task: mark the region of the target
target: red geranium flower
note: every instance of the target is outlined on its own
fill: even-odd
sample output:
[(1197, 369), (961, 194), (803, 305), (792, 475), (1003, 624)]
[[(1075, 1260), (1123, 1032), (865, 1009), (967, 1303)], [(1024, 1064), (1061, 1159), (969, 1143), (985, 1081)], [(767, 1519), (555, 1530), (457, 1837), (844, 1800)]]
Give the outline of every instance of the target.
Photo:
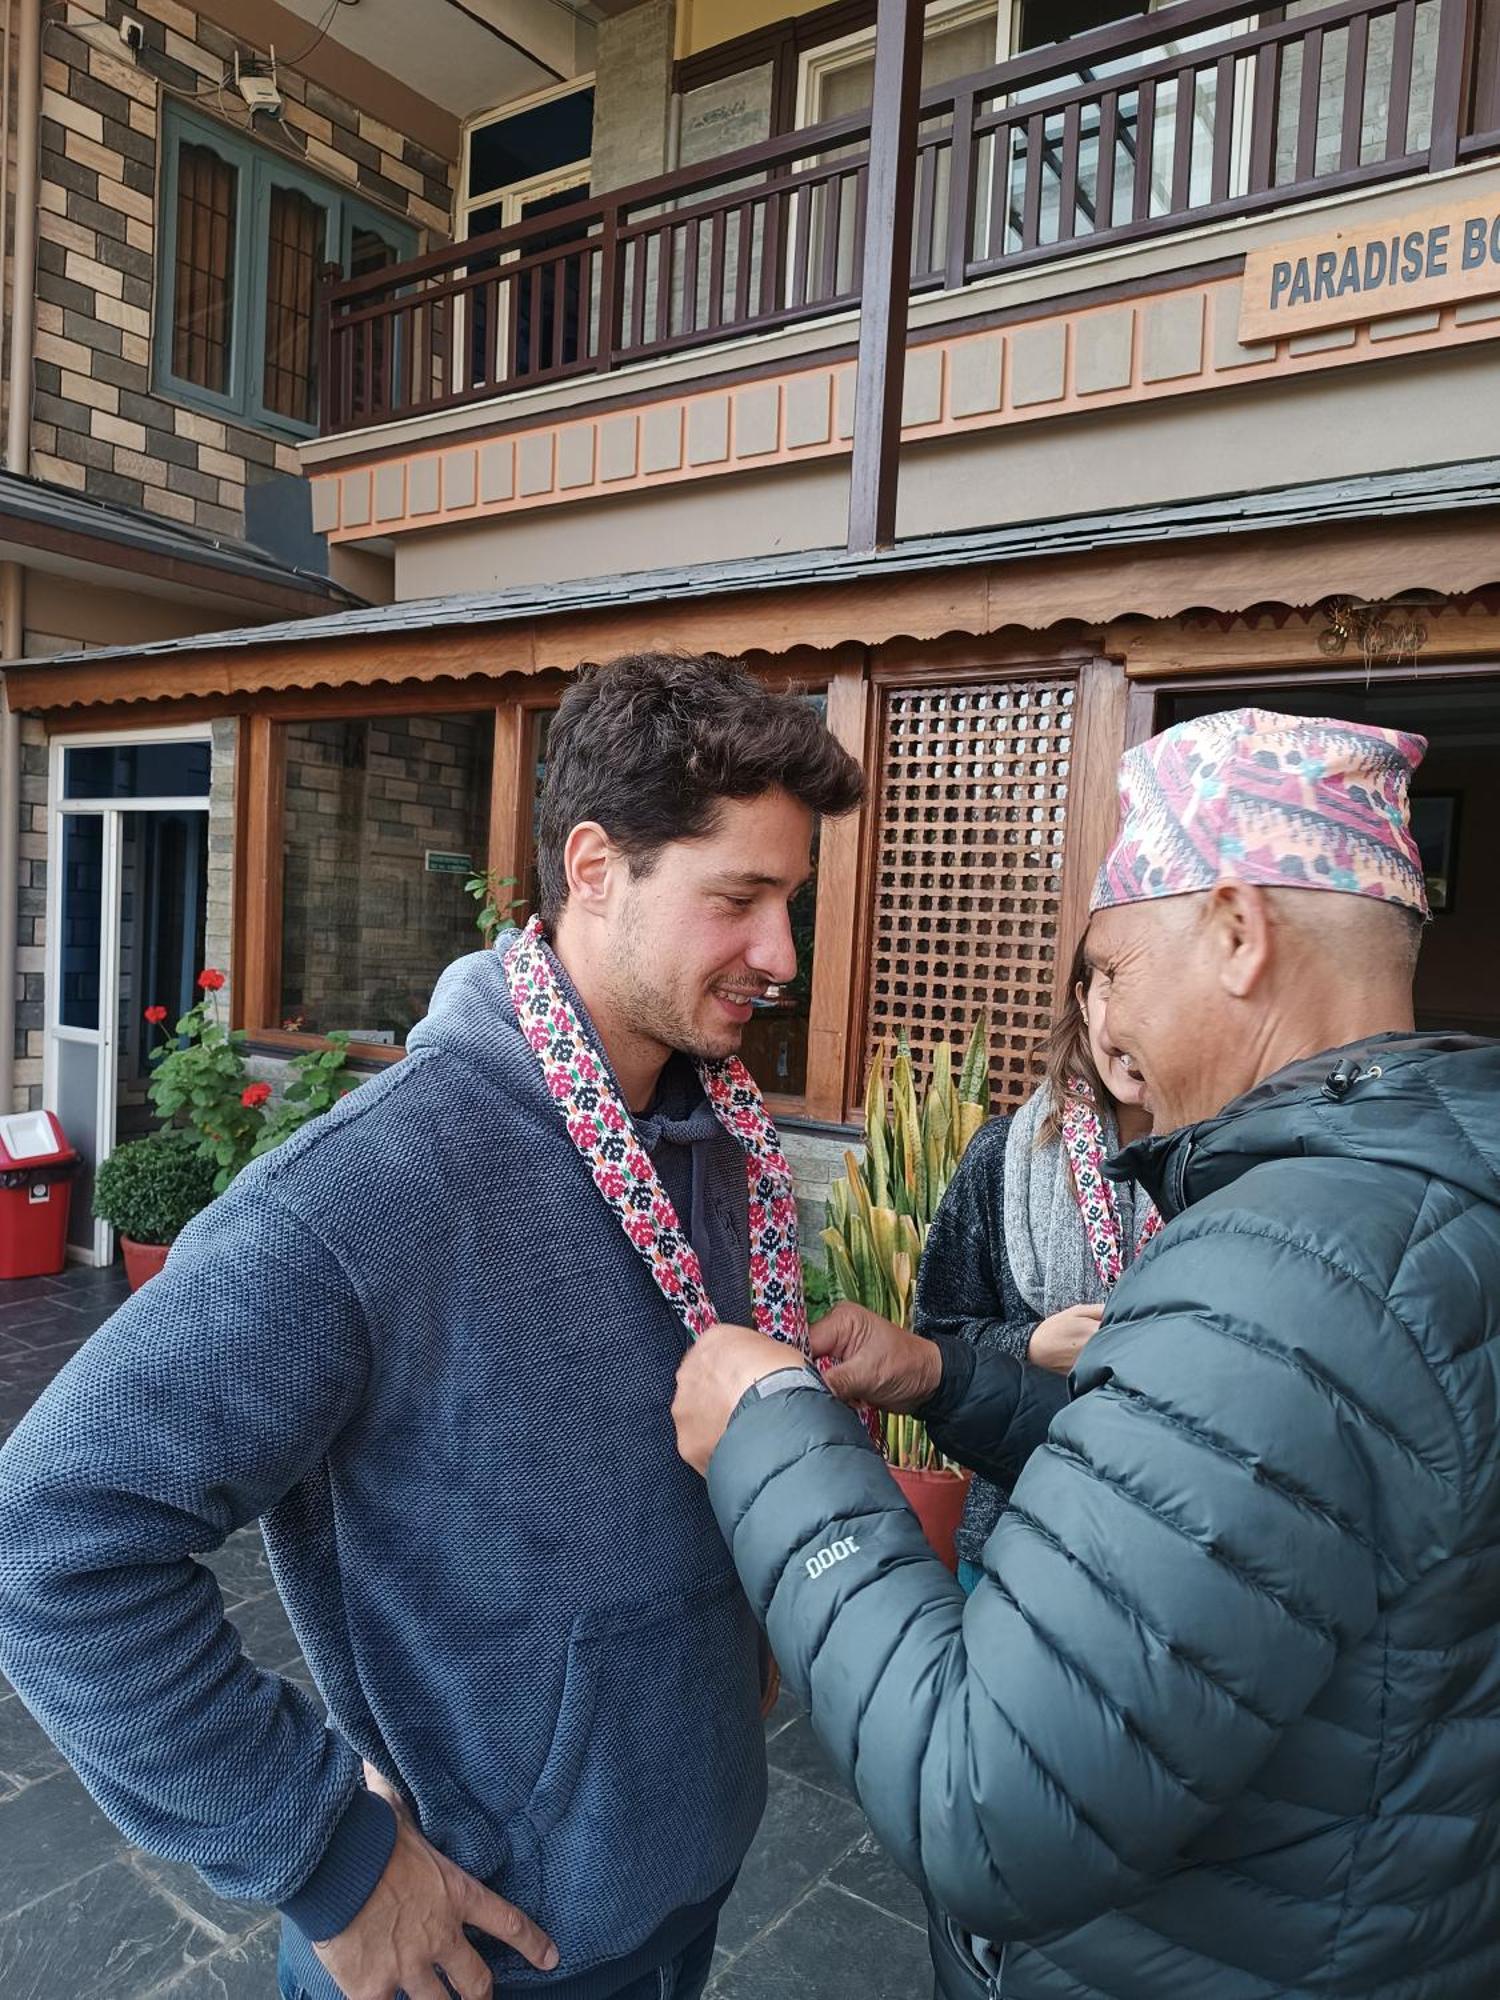
[(207, 993), (222, 990), (226, 982), (223, 972), (211, 967), (200, 970), (196, 984)]
[(248, 1086), (242, 1093), (241, 1104), (247, 1108), (257, 1108), (265, 1103), (271, 1095), (271, 1086), (264, 1082), (257, 1082)]
[(167, 1017), (167, 1008), (162, 1005), (154, 1005), (144, 1009), (144, 1020), (153, 1025), (158, 1025), (164, 1022)]

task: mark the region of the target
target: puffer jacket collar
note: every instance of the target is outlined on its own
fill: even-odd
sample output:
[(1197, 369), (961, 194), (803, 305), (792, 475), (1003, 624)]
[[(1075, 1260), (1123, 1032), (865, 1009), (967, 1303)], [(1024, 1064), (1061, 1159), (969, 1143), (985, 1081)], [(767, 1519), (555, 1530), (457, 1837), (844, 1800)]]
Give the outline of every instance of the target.
[(1500, 1042), (1465, 1035), (1398, 1032), (1369, 1038), (1286, 1066), (1234, 1101), (1214, 1118), (1135, 1142), (1107, 1164), (1110, 1178), (1135, 1180), (1146, 1188), (1167, 1220), (1264, 1161), (1300, 1154), (1377, 1160), (1421, 1171), (1463, 1188), (1479, 1199), (1500, 1206), (1500, 1139), (1492, 1113), (1500, 1083)]

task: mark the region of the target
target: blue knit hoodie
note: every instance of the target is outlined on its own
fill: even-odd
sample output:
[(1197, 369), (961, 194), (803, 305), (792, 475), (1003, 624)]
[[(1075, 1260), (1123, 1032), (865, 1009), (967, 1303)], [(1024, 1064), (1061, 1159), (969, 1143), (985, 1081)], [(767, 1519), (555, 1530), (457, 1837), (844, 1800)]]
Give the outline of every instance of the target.
[[(500, 1985), (604, 1993), (627, 1972), (671, 1955), (710, 1914), (740, 1865), (765, 1803), (757, 1634), (700, 1480), (677, 1458), (669, 1410), (684, 1331), (589, 1181), (517, 1029), (498, 957), (481, 952), (448, 969), (406, 1059), (250, 1169), (178, 1239), (164, 1272), (117, 1313), (58, 1376), (0, 1454), (0, 1663), (106, 1811), (143, 1848), (193, 1863), (220, 1894), (278, 1905), (313, 1939), (341, 1930), (368, 1897), (394, 1839), (389, 1808), (361, 1788), (361, 1756), (398, 1780), (433, 1844), (529, 1913), (557, 1940), (562, 1964), (550, 1977), (481, 1939)], [(332, 1720), (293, 1686), (246, 1663), (210, 1571), (190, 1558), (260, 1515), (278, 1584)]]

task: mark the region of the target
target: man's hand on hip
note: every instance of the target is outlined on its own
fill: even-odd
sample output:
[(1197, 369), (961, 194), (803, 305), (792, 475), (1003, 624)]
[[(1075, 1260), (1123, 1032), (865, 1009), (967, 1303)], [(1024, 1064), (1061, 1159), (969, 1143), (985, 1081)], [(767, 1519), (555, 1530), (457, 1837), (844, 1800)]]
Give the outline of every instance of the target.
[(934, 1396), (942, 1377), (941, 1353), (933, 1342), (902, 1328), (861, 1306), (847, 1302), (838, 1304), (810, 1330), (810, 1349), (814, 1357), (828, 1364), (824, 1378), (829, 1389), (844, 1402), (894, 1412), (914, 1412)]
[(449, 1989), (461, 2000), (490, 2000), (494, 1985), (489, 1969), (464, 1934), (465, 1925), (501, 1941), (542, 1970), (552, 1970), (559, 1960), (556, 1946), (529, 1918), (439, 1853), (422, 1837), (403, 1810), (397, 1812), (397, 1840), (377, 1887), (352, 1923), (334, 1937), (313, 1947), (320, 1961), (348, 2000), (391, 2000), (401, 1990), (412, 2000), (449, 2000)]

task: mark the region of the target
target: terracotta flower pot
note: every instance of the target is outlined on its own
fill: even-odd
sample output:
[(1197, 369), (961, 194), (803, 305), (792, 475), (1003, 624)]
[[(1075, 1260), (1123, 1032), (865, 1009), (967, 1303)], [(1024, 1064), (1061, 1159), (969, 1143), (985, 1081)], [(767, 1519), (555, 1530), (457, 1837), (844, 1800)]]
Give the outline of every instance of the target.
[(971, 1478), (968, 1472), (937, 1469), (911, 1469), (890, 1465), (888, 1469), (917, 1517), (930, 1544), (949, 1569), (957, 1572), (956, 1538)]
[(137, 1290), (161, 1270), (167, 1259), (169, 1246), (139, 1243), (121, 1234), (120, 1241), (127, 1280), (132, 1291)]

